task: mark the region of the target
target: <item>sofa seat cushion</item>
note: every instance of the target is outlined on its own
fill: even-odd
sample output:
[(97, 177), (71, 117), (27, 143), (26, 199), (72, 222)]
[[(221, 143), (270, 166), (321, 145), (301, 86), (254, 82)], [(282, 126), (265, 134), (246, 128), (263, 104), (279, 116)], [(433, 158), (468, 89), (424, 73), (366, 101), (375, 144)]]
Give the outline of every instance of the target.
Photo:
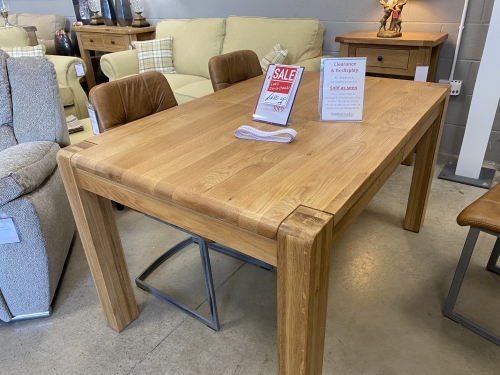
[(59, 88), (62, 102), (64, 107), (74, 105), (74, 96), (72, 91), (70, 87), (65, 85), (59, 84)]
[(171, 35), (173, 39), (173, 62), (175, 69), (178, 74), (184, 74), (200, 76), (209, 79), (208, 64), (208, 60), (212, 57), (220, 54), (221, 47), (224, 36), (224, 30), (225, 20), (222, 18), (202, 18), (198, 19), (171, 19), (158, 22), (156, 26), (156, 38), (163, 38)]
[(2, 151), (13, 146), (17, 144), (17, 141), (15, 137), (13, 128), (9, 125), (1, 125), (0, 123), (0, 151)]
[(214, 92), (211, 80), (205, 80), (189, 84), (179, 88), (179, 89), (174, 90), (174, 95), (179, 105), (187, 102), (210, 94)]
[(60, 150), (60, 146), (56, 143), (47, 141), (39, 141), (37, 142), (29, 142), (16, 145), (0, 152), (0, 179), (0, 206), (8, 202), (32, 191), (42, 184), (47, 177), (53, 172), (56, 167), (56, 153)]
[(193, 75), (177, 74), (164, 74), (172, 90), (173, 91), (174, 91), (182, 87), (193, 83), (198, 82), (206, 81), (207, 79), (203, 77)]
[(277, 44), (280, 44), (282, 48), (288, 50), (288, 54), (283, 64), (292, 64), (322, 55), (323, 34), (325, 29), (322, 23), (315, 19), (296, 19), (230, 16), (226, 19), (226, 33), (221, 54), (247, 49), (252, 50), (258, 55), (259, 60), (265, 57), (268, 52)]

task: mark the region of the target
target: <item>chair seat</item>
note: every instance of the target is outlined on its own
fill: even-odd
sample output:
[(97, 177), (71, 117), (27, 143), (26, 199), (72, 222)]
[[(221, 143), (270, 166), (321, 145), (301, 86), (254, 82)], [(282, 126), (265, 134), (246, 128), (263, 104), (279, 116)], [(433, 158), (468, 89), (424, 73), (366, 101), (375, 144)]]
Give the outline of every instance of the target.
[(500, 184), (497, 184), (482, 196), (464, 209), (457, 218), (457, 223), (462, 226), (471, 226), (497, 233), (500, 233)]

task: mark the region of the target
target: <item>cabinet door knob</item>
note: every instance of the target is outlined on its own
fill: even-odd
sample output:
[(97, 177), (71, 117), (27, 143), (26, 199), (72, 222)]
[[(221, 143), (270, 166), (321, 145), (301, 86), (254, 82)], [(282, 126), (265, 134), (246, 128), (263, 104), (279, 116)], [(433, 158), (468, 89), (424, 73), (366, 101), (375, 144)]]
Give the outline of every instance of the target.
[(111, 44), (113, 44), (114, 46), (115, 42), (114, 40), (113, 40), (111, 40)]
[(382, 56), (378, 56), (377, 60), (379, 61), (379, 62), (383, 60), (383, 57)]
[(93, 43), (94, 42), (93, 39), (90, 39), (90, 42)]

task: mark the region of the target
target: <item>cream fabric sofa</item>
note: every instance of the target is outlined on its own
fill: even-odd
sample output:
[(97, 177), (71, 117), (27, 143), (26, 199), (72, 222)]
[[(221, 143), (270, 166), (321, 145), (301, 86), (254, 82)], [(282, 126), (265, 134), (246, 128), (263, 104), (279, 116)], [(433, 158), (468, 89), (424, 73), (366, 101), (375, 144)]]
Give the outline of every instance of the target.
[[(187, 19), (175, 19), (159, 21), (156, 27), (156, 38), (173, 36), (173, 61), (177, 74), (165, 74), (179, 104), (207, 95), (213, 92), (208, 70), (208, 60), (214, 56), (244, 49), (253, 50), (261, 60), (277, 43), (289, 51), (284, 63), (304, 66), (308, 70), (318, 71), (322, 52), (324, 25), (316, 19), (283, 19), (275, 18), (231, 16), (227, 18)], [(102, 70), (111, 81), (119, 79), (139, 72), (137, 54), (136, 49), (103, 55), (100, 62)]]
[[(53, 55), (46, 55), (45, 58), (53, 63), (57, 76), (61, 96), (66, 116), (73, 115), (80, 119), (88, 117), (88, 111), (85, 103), (87, 99), (85, 92), (80, 84), (80, 78), (76, 75), (75, 64), (82, 64), (85, 70), (85, 65), (82, 59), (76, 57)], [(28, 35), (22, 27), (13, 26), (11, 27), (0, 27), (0, 46), (11, 47), (16, 47), (29, 46), (29, 40)]]
[(54, 41), (55, 34), (57, 30), (66, 30), (66, 18), (56, 14), (50, 14), (46, 15), (26, 13), (14, 13), (9, 15), (9, 24), (21, 26), (34, 26), (37, 28), (36, 32), (36, 36), (39, 44), (45, 45), (46, 49), (46, 54), (55, 55), (56, 53)]

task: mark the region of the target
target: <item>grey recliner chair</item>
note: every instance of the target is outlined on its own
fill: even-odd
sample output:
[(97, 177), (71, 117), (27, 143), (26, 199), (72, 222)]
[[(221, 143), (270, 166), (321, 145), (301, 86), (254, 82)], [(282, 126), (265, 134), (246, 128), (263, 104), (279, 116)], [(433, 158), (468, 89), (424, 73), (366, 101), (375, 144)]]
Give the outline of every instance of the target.
[(51, 315), (52, 302), (75, 231), (75, 223), (57, 166), (56, 155), (61, 146), (69, 145), (69, 137), (55, 71), (53, 64), (41, 57), (27, 57), (11, 58), (0, 50), (0, 220), (0, 230), (5, 229), (5, 224), (12, 219), (20, 242), (8, 243), (13, 240), (0, 240), (0, 319), (7, 322)]

